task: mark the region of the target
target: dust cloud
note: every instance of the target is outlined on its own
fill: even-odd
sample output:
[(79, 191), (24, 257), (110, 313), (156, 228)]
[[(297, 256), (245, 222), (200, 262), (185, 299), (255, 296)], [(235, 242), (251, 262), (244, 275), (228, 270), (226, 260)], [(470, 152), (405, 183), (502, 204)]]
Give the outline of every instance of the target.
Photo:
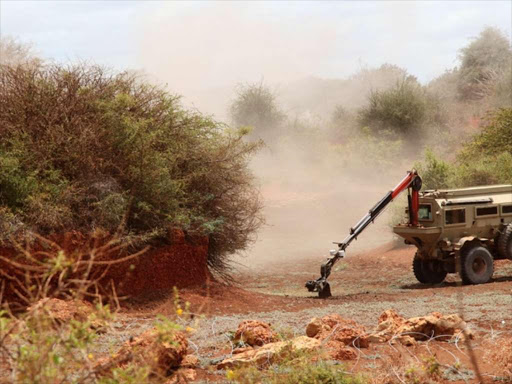
[[(317, 257), (319, 262), (328, 256), (328, 250), (337, 247), (331, 242), (342, 241), (349, 232), (350, 227), (356, 224), (405, 174), (405, 170), (399, 169), (387, 172), (389, 177), (370, 167), (360, 164), (353, 169), (348, 169), (339, 164), (326, 161), (312, 162), (303, 156), (307, 148), (302, 151), (297, 148), (283, 148), (273, 153), (260, 154), (254, 161), (253, 168), (262, 185), (261, 190), (265, 205), (264, 212), (268, 224), (260, 231), (258, 240), (244, 263), (260, 265), (273, 261), (286, 261)], [(349, 247), (347, 253), (350, 256), (393, 240), (393, 236), (389, 227), (389, 211), (387, 211), (356, 240)]]
[[(184, 96), (184, 102), (197, 108), (203, 112), (213, 114), (222, 119), (227, 118), (227, 107), (234, 88), (239, 83), (264, 81), (284, 89), (290, 89), (290, 83), (315, 75), (325, 78), (344, 78), (358, 71), (369, 60), (380, 57), (373, 66), (392, 61), (396, 40), (404, 37), (399, 32), (393, 33), (392, 39), (383, 40), (377, 44), (369, 37), (367, 28), (374, 29), (382, 26), (382, 14), (391, 15), (393, 22), (405, 22), (411, 18), (411, 6), (400, 4), (368, 4), (352, 2), (344, 3), (342, 7), (343, 22), (340, 24), (340, 6), (330, 2), (317, 2), (314, 7), (306, 7), (300, 2), (160, 2), (158, 9), (153, 7), (145, 13), (140, 15), (138, 41), (139, 52), (138, 61), (141, 67), (164, 83), (168, 84), (170, 90)], [(373, 48), (362, 46), (357, 36), (362, 36)], [(301, 89), (300, 93), (307, 94), (307, 89)]]
[[(252, 165), (264, 202), (267, 225), (261, 230), (254, 246), (236, 261), (248, 266), (265, 265), (271, 262), (318, 257), (319, 263), (327, 256), (333, 241), (341, 241), (348, 233), (350, 228), (405, 175), (407, 168), (384, 169), (365, 160), (364, 148), (360, 149), (356, 160), (346, 165), (329, 151), (330, 139), (326, 130), (335, 107), (339, 104), (349, 108), (356, 108), (362, 105), (371, 90), (393, 85), (402, 74), (392, 70), (388, 76), (378, 76), (368, 70), (357, 55), (358, 48), (350, 37), (358, 21), (341, 25), (326, 12), (327, 3), (319, 3), (315, 9), (325, 14), (321, 17), (303, 13), (300, 3), (285, 4), (288, 9), (286, 18), (278, 10), (280, 3), (250, 3), (227, 2), (203, 4), (164, 2), (158, 12), (144, 15), (141, 22), (140, 62), (147, 72), (168, 85), (169, 89), (184, 96), (184, 103), (229, 123), (228, 111), (237, 84), (263, 82), (270, 85), (289, 122), (298, 121), (309, 127), (316, 126), (319, 135), (294, 137), (291, 133), (270, 142), (253, 160)], [(348, 255), (391, 241), (392, 235), (385, 214), (350, 246)], [(324, 79), (313, 76), (318, 73), (331, 73), (346, 80)], [(366, 6), (348, 4), (349, 9)], [(344, 40), (341, 51), (337, 42)]]

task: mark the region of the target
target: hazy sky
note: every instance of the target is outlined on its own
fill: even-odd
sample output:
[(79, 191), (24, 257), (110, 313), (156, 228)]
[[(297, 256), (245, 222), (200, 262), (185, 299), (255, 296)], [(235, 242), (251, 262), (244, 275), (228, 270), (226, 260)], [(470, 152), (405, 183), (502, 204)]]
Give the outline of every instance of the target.
[(159, 1), (19, 1), (0, 0), (0, 31), (2, 35), (12, 35), (24, 42), (31, 42), (42, 56), (66, 62), (81, 59), (120, 68), (142, 69), (168, 83), (179, 92), (202, 88), (231, 85), (239, 81), (252, 81), (263, 78), (272, 82), (284, 82), (308, 75), (330, 78), (346, 77), (363, 65), (374, 66), (389, 62), (406, 68), (424, 82), (429, 80), (456, 65), (457, 51), (486, 26), (497, 26), (510, 36), (512, 28), (512, 1), (444, 1), (354, 2), (181, 2)]

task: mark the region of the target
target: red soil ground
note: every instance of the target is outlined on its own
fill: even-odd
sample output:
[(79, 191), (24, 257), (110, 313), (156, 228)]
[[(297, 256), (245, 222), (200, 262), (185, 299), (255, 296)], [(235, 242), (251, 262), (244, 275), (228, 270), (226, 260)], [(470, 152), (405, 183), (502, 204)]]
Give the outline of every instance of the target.
[[(71, 255), (73, 260), (88, 260), (94, 252), (96, 261), (114, 262), (110, 265), (94, 265), (89, 279), (99, 279), (99, 285), (105, 290), (109, 290), (113, 282), (117, 296), (135, 297), (140, 299), (168, 294), (175, 287), (184, 288), (203, 285), (212, 278), (207, 266), (208, 238), (199, 236), (190, 236), (179, 230), (172, 230), (169, 235), (169, 244), (154, 247), (149, 246), (136, 257), (130, 258), (130, 254), (136, 252), (127, 247), (121, 246), (108, 235), (88, 237), (76, 231), (50, 236), (46, 239), (36, 239), (32, 244), (21, 246), (17, 249), (13, 247), (0, 247), (0, 285), (5, 284), (4, 299), (14, 302), (19, 300), (16, 290), (20, 282), (24, 281), (27, 271), (23, 266), (37, 266), (37, 260), (43, 260), (54, 257), (60, 252)], [(127, 261), (115, 262), (122, 259)]]
[[(388, 244), (372, 250), (354, 255), (342, 261), (339, 270), (333, 272), (330, 279), (334, 296), (326, 300), (318, 299), (315, 294), (308, 293), (303, 286), (306, 280), (316, 278), (321, 260), (307, 259), (272, 264), (257, 270), (247, 270), (236, 275), (238, 285), (230, 286), (212, 280), (202, 287), (189, 288), (180, 290), (181, 300), (190, 302), (192, 312), (206, 316), (204, 324), (218, 316), (235, 316), (246, 319), (264, 319), (266, 313), (282, 312), (283, 323), (303, 311), (323, 311), (327, 305), (335, 311), (336, 306), (361, 308), (361, 316), (385, 302), (390, 306), (406, 312), (413, 305), (416, 312), (426, 315), (434, 310), (423, 308), (426, 303), (439, 303), (439, 311), (445, 314), (460, 312), (459, 299), (464, 301), (464, 309), (470, 325), (477, 335), (473, 343), (480, 370), (485, 376), (485, 384), (498, 377), (499, 367), (489, 355), (499, 353), (497, 345), (503, 338), (512, 337), (512, 310), (512, 261), (496, 262), (496, 275), (490, 283), (476, 286), (462, 286), (458, 277), (454, 275), (449, 276), (446, 282), (436, 286), (425, 286), (417, 283), (412, 275), (411, 266), (414, 248), (394, 248), (393, 244)], [(386, 381), (396, 368), (402, 375), (408, 367), (424, 365), (424, 361), (433, 356), (446, 367), (453, 365), (458, 358), (461, 367), (471, 368), (470, 358), (464, 342), (457, 344), (434, 341), (411, 347), (387, 344), (371, 344), (368, 349), (361, 349), (358, 360), (346, 362), (348, 371), (368, 373), (377, 379), (381, 371), (383, 381), (374, 381), (379, 383), (400, 381)], [(174, 308), (170, 299), (156, 302), (142, 311), (150, 316), (158, 314), (174, 315)], [(230, 352), (229, 345), (203, 349), (198, 341), (200, 353), (216, 357)], [(350, 317), (357, 322), (377, 324), (378, 314), (370, 318), (359, 317), (355, 314)], [(501, 300), (509, 299), (509, 306), (500, 308), (488, 299), (494, 294)], [(215, 381), (223, 379), (200, 369), (198, 378)], [(439, 378), (435, 383), (464, 383), (460, 380)], [(474, 379), (466, 378), (468, 383), (477, 383)], [(376, 360), (372, 360), (372, 356), (381, 356)], [(278, 325), (274, 317), (274, 325)]]

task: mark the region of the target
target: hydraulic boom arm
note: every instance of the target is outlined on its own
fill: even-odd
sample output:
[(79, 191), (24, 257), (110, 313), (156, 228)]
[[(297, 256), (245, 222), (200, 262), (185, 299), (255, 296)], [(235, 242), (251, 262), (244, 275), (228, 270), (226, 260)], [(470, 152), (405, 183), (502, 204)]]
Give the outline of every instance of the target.
[(350, 232), (342, 242), (336, 242), (338, 249), (330, 252), (331, 256), (321, 267), (321, 277), (316, 280), (311, 280), (306, 283), (307, 289), (311, 292), (318, 292), (321, 298), (331, 297), (329, 282), (328, 284), (327, 280), (333, 266), (339, 259), (345, 257), (345, 250), (350, 244), (354, 240), (364, 231), (366, 227), (378, 217), (387, 206), (391, 202), (403, 191), (408, 188), (412, 188), (412, 193), (409, 194), (409, 205), (410, 225), (418, 225), (419, 190), (421, 189), (421, 179), (415, 170), (408, 171), (406, 177), (392, 190), (387, 193), (355, 226), (350, 229)]

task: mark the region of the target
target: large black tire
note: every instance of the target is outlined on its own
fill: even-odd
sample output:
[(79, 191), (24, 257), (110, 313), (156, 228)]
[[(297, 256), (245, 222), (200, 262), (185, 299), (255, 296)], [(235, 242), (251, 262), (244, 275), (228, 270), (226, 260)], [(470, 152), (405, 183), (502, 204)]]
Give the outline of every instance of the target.
[(435, 260), (422, 260), (417, 252), (414, 257), (413, 262), (413, 271), (415, 276), (420, 283), (425, 284), (438, 284), (444, 281), (446, 277), (447, 273), (441, 261)]
[(508, 224), (504, 229), (502, 233), (499, 235), (497, 243), (497, 249), (500, 256), (507, 259), (512, 259), (512, 224)]
[(423, 273), (423, 260), (419, 257), (418, 253), (416, 253), (413, 260), (413, 272), (416, 278), (419, 282), (423, 284), (427, 284), (428, 282), (426, 278)]
[(461, 253), (461, 258), (460, 275), (464, 284), (480, 284), (488, 282), (492, 277), (494, 270), (494, 260), (492, 254), (484, 246), (476, 245), (465, 249)]

